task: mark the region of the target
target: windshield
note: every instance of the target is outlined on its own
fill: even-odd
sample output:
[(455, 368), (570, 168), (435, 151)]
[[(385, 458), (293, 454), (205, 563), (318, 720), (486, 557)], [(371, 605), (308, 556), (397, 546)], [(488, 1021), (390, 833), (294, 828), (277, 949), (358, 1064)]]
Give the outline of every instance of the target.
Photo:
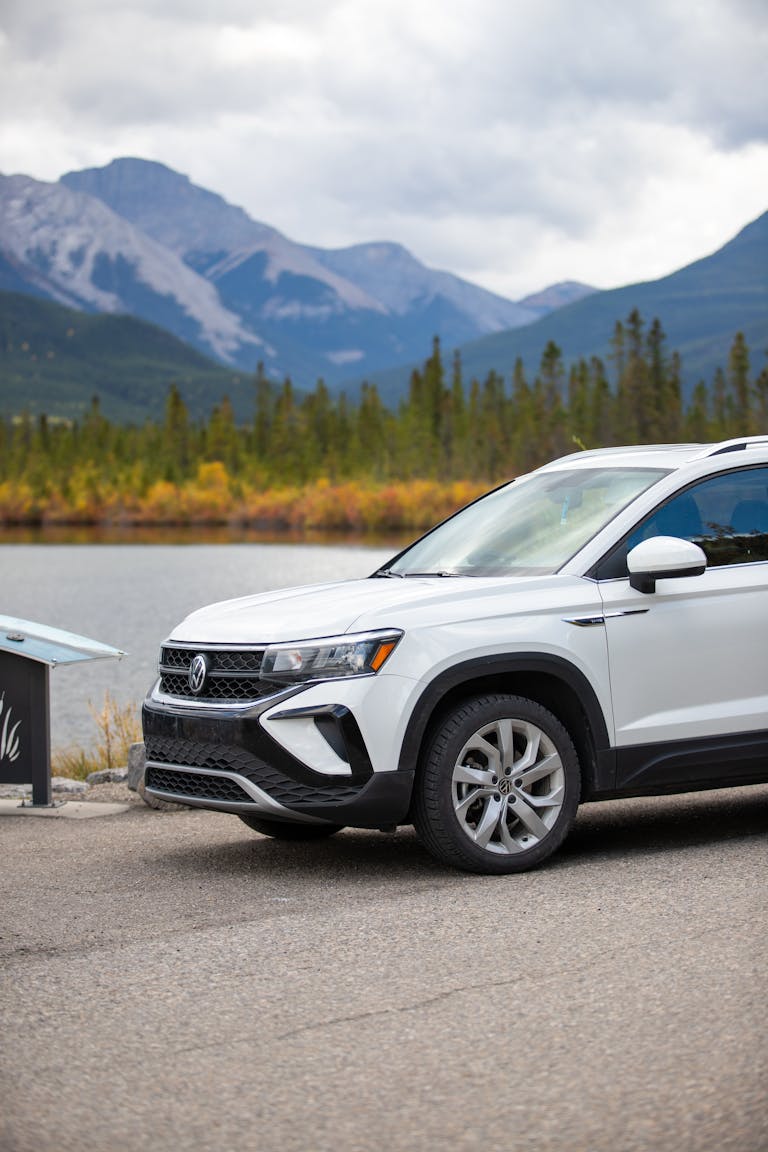
[(556, 572), (626, 505), (668, 473), (662, 470), (631, 468), (583, 468), (533, 473), (491, 493), (466, 508), (422, 538), (382, 570), (382, 574), (405, 576), (419, 575), (468, 576), (538, 575)]

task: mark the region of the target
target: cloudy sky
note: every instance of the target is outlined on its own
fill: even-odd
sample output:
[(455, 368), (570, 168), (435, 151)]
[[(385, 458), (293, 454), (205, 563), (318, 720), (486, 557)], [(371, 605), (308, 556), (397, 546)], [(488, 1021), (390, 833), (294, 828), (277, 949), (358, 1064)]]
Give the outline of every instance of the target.
[(381, 239), (400, 241), (431, 266), (445, 268), (514, 299), (560, 279), (582, 279), (603, 288), (660, 276), (717, 248), (768, 206), (768, 0), (350, 0), (53, 0), (0, 0), (0, 171), (55, 181), (64, 172), (128, 155), (163, 161), (300, 242), (330, 247)]

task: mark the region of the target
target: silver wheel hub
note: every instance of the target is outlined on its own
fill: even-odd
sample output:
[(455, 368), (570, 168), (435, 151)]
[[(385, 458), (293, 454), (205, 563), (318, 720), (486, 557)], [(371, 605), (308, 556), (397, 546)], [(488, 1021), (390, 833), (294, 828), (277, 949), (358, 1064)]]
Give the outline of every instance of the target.
[(473, 734), (463, 747), (454, 765), (452, 776), (452, 797), (454, 812), (462, 830), (475, 844), (490, 852), (505, 855), (528, 851), (546, 837), (556, 821), (565, 797), (565, 774), (561, 759), (552, 740), (533, 722), (515, 718), (503, 718), (484, 725)]

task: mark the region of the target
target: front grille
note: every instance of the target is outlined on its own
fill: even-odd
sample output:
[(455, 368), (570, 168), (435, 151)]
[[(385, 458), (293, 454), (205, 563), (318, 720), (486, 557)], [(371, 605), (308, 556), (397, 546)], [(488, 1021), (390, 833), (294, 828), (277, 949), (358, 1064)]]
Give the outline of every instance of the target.
[(204, 648), (198, 649), (208, 660), (209, 669), (202, 691), (194, 693), (189, 681), (189, 668), (198, 650), (193, 648), (165, 646), (161, 650), (160, 669), (160, 691), (168, 696), (205, 702), (226, 702), (241, 703), (259, 699), (273, 695), (279, 690), (276, 685), (259, 678), (265, 649), (217, 650)]
[[(157, 761), (163, 765), (186, 766), (223, 772), (234, 772), (246, 778), (277, 802), (287, 806), (338, 803), (353, 799), (358, 795), (365, 782), (353, 785), (345, 778), (326, 778), (315, 783), (294, 780), (240, 746), (203, 743), (171, 737), (146, 736), (147, 780), (150, 787), (162, 788), (154, 783), (156, 772), (166, 771), (165, 767), (160, 768), (148, 762)], [(223, 780), (214, 776), (199, 776), (195, 773), (173, 773), (194, 782), (193, 787), (197, 789), (205, 786), (198, 781)], [(253, 801), (236, 783), (230, 781), (240, 794), (232, 799)], [(200, 793), (188, 791), (184, 788), (169, 789), (163, 786), (162, 790), (170, 790), (200, 797)]]

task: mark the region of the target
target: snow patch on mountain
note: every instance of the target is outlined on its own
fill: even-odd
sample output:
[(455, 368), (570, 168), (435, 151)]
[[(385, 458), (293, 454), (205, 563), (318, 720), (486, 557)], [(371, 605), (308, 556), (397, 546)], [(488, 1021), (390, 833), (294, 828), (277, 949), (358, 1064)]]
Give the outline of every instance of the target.
[[(337, 298), (336, 306), (325, 310), (326, 314), (339, 313), (343, 308), (364, 309), (386, 314), (387, 308), (355, 284), (328, 270), (308, 254), (308, 250), (277, 234), (264, 242), (230, 253), (206, 268), (206, 276), (215, 283), (244, 264), (253, 257), (262, 254), (267, 255), (263, 279), (276, 286), (284, 273), (317, 281), (331, 290)], [(278, 305), (265, 307), (265, 315), (286, 316), (317, 315), (317, 310), (312, 308), (303, 309), (296, 301), (296, 307), (290, 311), (280, 311)]]
[(330, 362), (337, 366), (341, 366), (358, 363), (365, 358), (366, 352), (361, 349), (341, 349), (326, 354), (326, 359)]

